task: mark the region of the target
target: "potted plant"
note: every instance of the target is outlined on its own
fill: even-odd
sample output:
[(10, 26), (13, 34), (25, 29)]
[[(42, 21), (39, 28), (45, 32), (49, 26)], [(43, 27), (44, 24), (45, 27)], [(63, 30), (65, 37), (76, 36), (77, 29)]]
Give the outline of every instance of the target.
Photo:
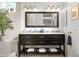
[(0, 9), (0, 33), (1, 33), (0, 37), (4, 36), (5, 34), (6, 29), (11, 28), (9, 29), (13, 29), (13, 27), (11, 23), (12, 23), (12, 22), (7, 15), (8, 13), (8, 11), (3, 9)]

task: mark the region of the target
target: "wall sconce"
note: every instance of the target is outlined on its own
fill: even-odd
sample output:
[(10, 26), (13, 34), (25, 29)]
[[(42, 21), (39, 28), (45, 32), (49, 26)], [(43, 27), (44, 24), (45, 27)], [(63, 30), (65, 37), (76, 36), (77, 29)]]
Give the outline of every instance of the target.
[(52, 10), (54, 7), (54, 5), (52, 5), (51, 8)]
[(34, 9), (33, 8), (31, 5), (27, 8), (30, 10)]
[(50, 10), (51, 9), (50, 5), (48, 5), (47, 10)]
[(24, 9), (27, 11), (31, 11), (32, 10), (36, 11), (37, 10), (36, 5), (33, 7), (30, 5), (28, 8), (25, 4)]
[[(31, 4), (28, 8), (25, 4), (24, 9), (27, 11), (38, 11), (39, 9), (38, 10), (35, 4), (32, 8)], [(48, 11), (50, 11), (55, 10), (53, 11), (58, 10), (59, 10), (59, 7), (57, 6), (51, 5), (53, 6), (48, 5), (46, 9)]]
[(29, 10), (29, 6), (28, 8), (26, 4), (23, 8), (25, 10)]
[(39, 11), (39, 10), (36, 5), (35, 5), (33, 9), (33, 11)]
[(22, 8), (26, 10), (27, 10), (27, 6), (26, 5)]
[(49, 4), (47, 10), (51, 10), (49, 11), (54, 10), (59, 10), (58, 6), (53, 6), (55, 5), (49, 6)]
[(33, 8), (34, 12), (35, 11), (39, 10), (36, 8), (36, 4)]
[(23, 9), (28, 10), (32, 10), (34, 8), (30, 5), (28, 8), (26, 5), (23, 7)]
[(57, 10), (59, 10), (60, 9), (58, 5), (54, 8)]

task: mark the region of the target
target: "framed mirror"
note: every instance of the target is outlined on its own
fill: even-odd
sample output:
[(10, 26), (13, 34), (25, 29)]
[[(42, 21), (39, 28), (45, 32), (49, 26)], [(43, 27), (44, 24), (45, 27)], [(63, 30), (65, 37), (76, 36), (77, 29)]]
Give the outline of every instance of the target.
[(59, 13), (57, 12), (25, 12), (25, 27), (59, 27)]

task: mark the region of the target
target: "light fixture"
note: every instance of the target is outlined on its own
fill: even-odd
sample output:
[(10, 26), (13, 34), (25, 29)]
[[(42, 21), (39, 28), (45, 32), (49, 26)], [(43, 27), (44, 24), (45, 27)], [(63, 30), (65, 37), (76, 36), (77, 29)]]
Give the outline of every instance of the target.
[(47, 8), (49, 11), (51, 8), (49, 4)]
[(37, 10), (36, 5), (33, 7), (33, 10)]
[[(24, 9), (27, 11), (38, 11), (39, 10), (36, 5), (33, 6), (29, 5), (28, 8), (26, 4), (24, 7)], [(59, 6), (57, 5), (58, 6), (52, 5), (48, 5), (46, 9), (48, 11), (54, 11), (52, 10), (56, 11), (54, 10), (60, 10)]]
[(33, 7), (33, 11), (39, 11), (39, 10), (36, 5)]
[(53, 5), (51, 7), (49, 4), (47, 10), (50, 11), (57, 10), (55, 9), (59, 8)]
[(30, 5), (28, 8), (30, 10), (34, 8)]
[(27, 6), (26, 5), (22, 8), (26, 10), (27, 10)]
[(31, 6), (31, 5), (27, 7), (26, 5), (22, 8), (28, 11), (32, 9), (34, 8)]
[(55, 9), (58, 10), (60, 10), (60, 6), (58, 4)]
[(24, 9), (27, 11), (36, 11), (40, 10), (36, 8), (36, 5), (35, 5), (32, 7), (31, 5), (27, 7), (25, 4)]
[(52, 5), (50, 9), (53, 9), (54, 7), (54, 5)]

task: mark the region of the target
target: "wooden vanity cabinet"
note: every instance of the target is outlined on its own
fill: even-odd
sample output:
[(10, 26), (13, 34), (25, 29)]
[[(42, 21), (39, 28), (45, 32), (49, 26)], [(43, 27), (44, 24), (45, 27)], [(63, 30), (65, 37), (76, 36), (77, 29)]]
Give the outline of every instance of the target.
[[(62, 49), (62, 53), (64, 57), (65, 55), (65, 35), (63, 34), (19, 34), (18, 48), (18, 56), (20, 56), (20, 54), (27, 54), (25, 55), (29, 54), (26, 52), (22, 52), (21, 46), (23, 46), (24, 49), (26, 47), (24, 46), (41, 46), (39, 47), (45, 46), (52, 46), (56, 45), (59, 46), (60, 49)], [(61, 46), (63, 46), (63, 50), (62, 47)], [(48, 48), (50, 47), (46, 47)], [(37, 48), (38, 47), (36, 47), (36, 48)], [(31, 53), (30, 52), (30, 54), (31, 54)], [(39, 53), (38, 52), (38, 54), (39, 54)], [(50, 54), (50, 53), (49, 52), (49, 54)]]

